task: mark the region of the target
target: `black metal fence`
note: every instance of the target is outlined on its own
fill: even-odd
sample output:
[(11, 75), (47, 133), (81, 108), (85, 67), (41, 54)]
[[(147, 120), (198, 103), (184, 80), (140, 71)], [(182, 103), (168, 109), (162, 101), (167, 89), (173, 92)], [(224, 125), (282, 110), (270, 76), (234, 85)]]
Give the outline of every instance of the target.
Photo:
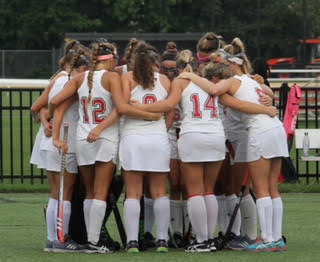
[[(46, 178), (46, 173), (30, 164), (30, 158), (35, 137), (40, 125), (33, 122), (30, 112), (30, 108), (33, 102), (38, 98), (42, 91), (41, 89), (31, 88), (11, 88), (0, 88), (0, 182), (9, 181), (12, 183), (19, 181), (22, 183), (27, 182), (32, 184), (36, 182), (43, 183)], [(297, 125), (300, 128), (319, 128), (319, 117), (318, 108), (320, 103), (319, 98), (320, 88), (312, 87), (302, 88), (304, 98), (301, 104), (301, 111)], [(319, 184), (319, 162), (308, 163), (300, 160), (301, 156), (301, 152), (295, 149), (294, 144), (291, 153), (291, 157), (295, 165), (300, 178), (306, 179), (307, 183), (315, 181)], [(279, 110), (279, 116), (282, 120), (286, 100), (285, 97), (286, 93), (285, 86), (281, 88), (275, 88), (274, 91), (276, 96), (275, 103)], [(318, 150), (312, 153), (318, 154)]]

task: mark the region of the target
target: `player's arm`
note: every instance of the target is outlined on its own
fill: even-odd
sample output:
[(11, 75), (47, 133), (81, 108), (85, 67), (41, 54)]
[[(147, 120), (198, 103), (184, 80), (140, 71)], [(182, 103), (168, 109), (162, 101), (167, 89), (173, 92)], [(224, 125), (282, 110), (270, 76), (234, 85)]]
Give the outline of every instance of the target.
[(232, 78), (231, 78), (224, 80), (220, 80), (219, 83), (214, 84), (214, 83), (193, 73), (187, 72), (183, 72), (177, 77), (183, 79), (187, 79), (193, 82), (209, 94), (217, 96), (221, 95), (229, 91), (231, 86), (232, 86)]
[(62, 141), (61, 141), (60, 137), (60, 133), (61, 127), (65, 112), (69, 109), (72, 104), (77, 100), (77, 96), (76, 94), (71, 97), (70, 97), (63, 102), (55, 109), (53, 117), (53, 125), (52, 132), (53, 144), (59, 149), (60, 153), (61, 151), (65, 153), (68, 151), (68, 145)]
[(42, 107), (39, 114), (40, 120), (44, 128), (44, 132), (47, 137), (51, 137), (52, 135), (52, 123), (50, 121), (49, 111), (47, 107)]
[(117, 73), (114, 77), (112, 77), (113, 84), (111, 86), (111, 91), (117, 110), (119, 114), (147, 120), (159, 120), (162, 116), (162, 114), (149, 112), (136, 108), (132, 106), (127, 102), (129, 102), (131, 90), (130, 89), (130, 73), (129, 73), (122, 75), (121, 79)]
[(129, 102), (137, 108), (138, 108), (152, 112), (169, 112), (169, 111), (174, 109), (180, 101), (181, 97), (182, 91), (181, 85), (183, 85), (183, 81), (187, 81), (185, 80), (180, 79), (176, 79), (172, 82), (171, 86), (170, 91), (168, 98), (162, 101), (157, 102), (150, 104), (142, 104), (137, 101), (133, 100)]
[(84, 79), (84, 73), (82, 73), (78, 75), (71, 80), (67, 82), (66, 86), (50, 101), (49, 106), (49, 111), (52, 116), (56, 107), (65, 100), (77, 93), (78, 88), (80, 87)]
[(40, 122), (41, 121), (39, 113), (40, 113), (41, 108), (46, 107), (47, 107), (48, 101), (48, 97), (49, 93), (55, 82), (57, 78), (58, 78), (63, 75), (60, 73), (59, 73), (52, 79), (50, 81), (49, 85), (45, 89), (37, 100), (32, 104), (31, 109), (30, 108), (33, 117), (36, 122)]
[(224, 94), (219, 97), (219, 102), (224, 105), (236, 110), (249, 114), (264, 114), (268, 115), (272, 117), (277, 116), (278, 112), (277, 108), (272, 106), (268, 107), (258, 104), (250, 102), (237, 99), (232, 96), (228, 94)]

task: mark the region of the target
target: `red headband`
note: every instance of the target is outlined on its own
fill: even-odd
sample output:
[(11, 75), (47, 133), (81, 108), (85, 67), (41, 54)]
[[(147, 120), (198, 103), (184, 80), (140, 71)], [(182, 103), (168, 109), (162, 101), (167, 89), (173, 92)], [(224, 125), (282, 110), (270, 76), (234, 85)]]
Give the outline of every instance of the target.
[(209, 62), (210, 60), (210, 55), (204, 56), (202, 56), (198, 51), (197, 56), (197, 58), (199, 62)]
[(108, 55), (104, 55), (98, 56), (97, 60), (100, 61), (107, 60), (112, 58), (115, 56), (112, 54), (106, 54)]

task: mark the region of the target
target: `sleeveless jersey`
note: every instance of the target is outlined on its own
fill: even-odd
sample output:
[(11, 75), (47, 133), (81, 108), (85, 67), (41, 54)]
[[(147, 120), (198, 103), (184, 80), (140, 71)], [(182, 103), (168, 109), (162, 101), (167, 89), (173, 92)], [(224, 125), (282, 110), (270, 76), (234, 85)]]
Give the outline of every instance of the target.
[[(102, 78), (104, 73), (108, 71), (104, 70), (94, 71), (93, 80), (93, 86), (91, 90), (91, 100), (89, 104), (88, 99), (89, 92), (88, 79), (88, 75), (89, 71), (86, 70), (84, 80), (78, 90), (79, 104), (79, 117), (77, 133), (77, 139), (80, 140), (86, 139), (89, 133), (102, 122), (105, 118), (109, 116), (113, 109), (114, 105), (111, 93), (104, 88), (101, 83)], [(119, 124), (118, 122), (102, 131), (99, 138), (104, 138), (116, 142), (119, 140)]]
[[(241, 119), (244, 124), (250, 133), (260, 133), (268, 130), (282, 125), (281, 121), (276, 117), (273, 118), (267, 115), (263, 114), (251, 114), (241, 113)], [(241, 76), (233, 76), (237, 79), (241, 81), (241, 85), (237, 91), (233, 96), (238, 99), (255, 103), (259, 104), (259, 98), (264, 96), (264, 92), (259, 83), (258, 83), (245, 74)]]
[[(68, 153), (75, 153), (75, 138), (74, 134), (76, 133), (78, 118), (79, 120), (78, 111), (78, 102), (74, 102), (68, 109), (65, 113), (63, 118), (61, 127), (60, 132), (60, 139), (63, 140), (63, 126), (65, 122), (69, 125), (68, 136), (68, 146), (69, 148)], [(54, 97), (63, 89), (69, 80), (68, 76), (64, 74), (64, 76), (59, 77), (55, 82), (50, 91), (48, 95), (48, 103), (50, 103), (53, 98)], [(40, 149), (49, 151), (58, 152), (57, 148), (53, 145), (53, 142), (52, 137), (46, 137), (46, 135), (42, 141), (41, 147), (42, 148)]]
[(181, 99), (180, 104), (182, 121), (180, 135), (190, 132), (211, 133), (215, 133), (219, 134), (224, 135), (224, 131), (221, 120), (219, 117), (218, 101), (218, 97), (210, 95), (195, 84), (191, 80), (187, 87), (183, 90)]
[[(125, 116), (123, 121), (123, 129), (121, 133), (122, 135), (141, 134), (143, 135), (148, 134), (167, 134), (165, 121), (163, 116), (159, 121), (151, 121)], [(154, 89), (144, 89), (141, 85), (137, 85), (131, 92), (131, 99), (136, 100), (143, 104), (152, 103), (165, 100), (167, 98), (168, 94), (167, 90), (163, 87), (160, 81), (160, 77), (159, 73), (154, 73), (154, 79), (155, 77), (154, 85)]]

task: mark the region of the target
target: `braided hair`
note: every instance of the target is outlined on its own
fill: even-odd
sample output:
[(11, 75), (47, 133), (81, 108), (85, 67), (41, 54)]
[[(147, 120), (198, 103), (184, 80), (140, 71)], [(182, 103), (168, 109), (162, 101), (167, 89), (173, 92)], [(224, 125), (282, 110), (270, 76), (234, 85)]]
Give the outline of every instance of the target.
[(93, 43), (92, 46), (92, 63), (90, 67), (87, 80), (88, 80), (89, 93), (88, 98), (88, 102), (92, 101), (91, 100), (91, 91), (93, 87), (93, 78), (95, 70), (97, 66), (97, 64), (101, 62), (98, 58), (99, 56), (106, 55), (113, 55), (114, 58), (117, 57), (116, 53), (116, 49), (114, 45), (110, 43), (106, 42), (101, 42), (103, 43)]

